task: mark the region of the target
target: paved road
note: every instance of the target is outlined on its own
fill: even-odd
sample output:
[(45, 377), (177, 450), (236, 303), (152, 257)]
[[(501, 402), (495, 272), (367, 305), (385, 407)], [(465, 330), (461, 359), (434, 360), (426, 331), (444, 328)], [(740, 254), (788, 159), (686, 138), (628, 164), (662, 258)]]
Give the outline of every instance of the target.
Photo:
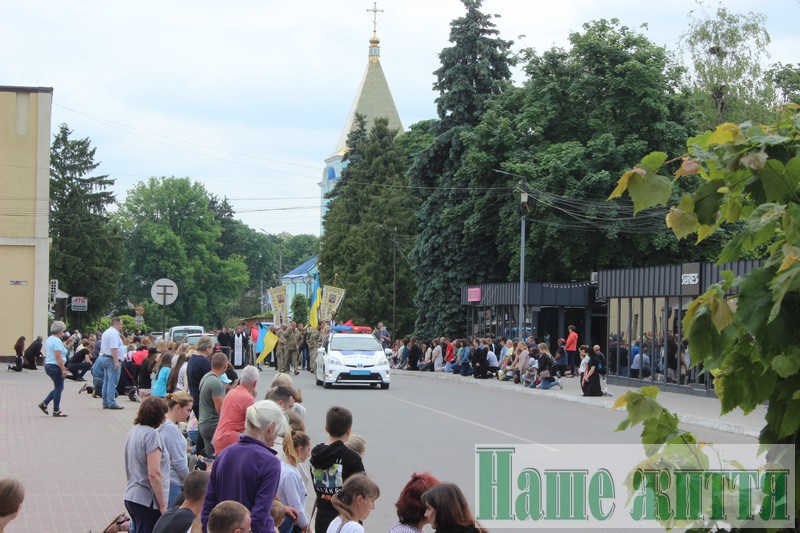
[[(366, 525), (368, 531), (385, 531), (394, 519), (394, 501), (412, 472), (428, 470), (441, 479), (458, 483), (470, 499), (474, 491), (474, 444), (504, 444), (533, 443), (557, 448), (560, 443), (638, 443), (639, 430), (614, 433), (624, 414), (606, 409), (545, 397), (536, 391), (511, 391), (498, 387), (478, 386), (472, 379), (444, 381), (397, 375), (389, 390), (357, 388), (327, 390), (315, 386), (312, 375), (304, 372), (295, 382), (303, 391), (307, 429), (314, 443), (324, 441), (324, 414), (330, 405), (343, 405), (354, 411), (354, 431), (365, 437), (368, 447), (364, 462), (369, 473), (378, 483), (383, 493)], [(121, 509), (125, 481), (122, 449), (137, 406), (124, 399), (125, 411), (102, 411), (100, 401), (76, 393), (80, 384), (68, 382), (61, 408), (70, 415), (66, 420), (46, 417), (35, 407), (49, 389), (50, 381), (41, 371), (18, 374), (0, 372), (0, 476), (22, 477), (27, 487), (27, 498), (22, 515), (7, 530), (11, 532), (46, 531), (98, 532)], [(692, 428), (701, 439), (714, 442), (754, 442), (752, 438), (699, 428)], [(270, 380), (275, 371), (264, 370), (263, 380)], [(563, 394), (574, 394), (569, 385)], [(266, 391), (266, 382), (258, 390)]]

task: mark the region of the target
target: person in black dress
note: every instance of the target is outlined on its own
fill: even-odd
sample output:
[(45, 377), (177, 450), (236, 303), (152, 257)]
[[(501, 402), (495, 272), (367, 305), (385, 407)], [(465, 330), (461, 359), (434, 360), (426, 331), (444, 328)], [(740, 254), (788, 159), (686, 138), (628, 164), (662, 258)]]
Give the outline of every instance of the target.
[[(583, 393), (584, 396), (603, 396), (600, 380), (600, 374), (598, 366), (600, 361), (594, 351), (588, 351), (589, 359), (586, 370), (583, 375), (582, 381)], [(582, 347), (580, 351), (584, 352), (584, 347)]]
[(421, 359), (422, 353), (421, 349), (418, 343), (418, 339), (416, 337), (412, 337), (409, 344), (408, 365), (408, 370), (415, 371), (419, 371), (418, 363)]

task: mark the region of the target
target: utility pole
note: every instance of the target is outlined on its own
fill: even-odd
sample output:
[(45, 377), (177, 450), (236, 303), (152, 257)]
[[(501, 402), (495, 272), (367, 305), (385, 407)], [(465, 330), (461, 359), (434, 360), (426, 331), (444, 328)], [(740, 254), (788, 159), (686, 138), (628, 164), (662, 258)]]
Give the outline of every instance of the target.
[(397, 238), (397, 228), (395, 227), (392, 234), (393, 252), (393, 298), (392, 321), (392, 330), (396, 338), (397, 335), (396, 318), (396, 294), (397, 290), (396, 271)]
[(518, 338), (524, 338), (523, 329), (525, 326), (524, 307), (525, 289), (524, 277), (525, 271), (525, 236), (528, 195), (524, 180), (520, 178), (520, 215), (521, 223), (520, 246), (520, 264), (519, 287), (518, 331)]
[(260, 282), (259, 302), (260, 302), (260, 314), (263, 318), (264, 314), (265, 304), (265, 300), (263, 284), (263, 278)]
[(279, 250), (279, 257), (278, 276), (278, 280), (280, 283), (280, 279), (282, 278), (282, 250)]

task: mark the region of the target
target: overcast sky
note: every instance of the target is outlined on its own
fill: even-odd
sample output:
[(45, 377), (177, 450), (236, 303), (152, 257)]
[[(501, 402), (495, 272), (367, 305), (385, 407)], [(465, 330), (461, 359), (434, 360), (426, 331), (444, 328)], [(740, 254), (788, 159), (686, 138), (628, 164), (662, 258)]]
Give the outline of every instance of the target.
[[(186, 176), (202, 182), (210, 192), (230, 198), (239, 218), (252, 227), (269, 232), (319, 233), (319, 184), (324, 158), (334, 150), (367, 62), (368, 40), (372, 32), (371, 0), (241, 1), (1, 0), (0, 5), (0, 85), (46, 86), (54, 88), (52, 130), (66, 122), (77, 137), (90, 137), (102, 164), (99, 170), (115, 178), (117, 199), (121, 201), (130, 187), (149, 176)], [(382, 0), (378, 2), (378, 35), (381, 39), (382, 64), (404, 126), (435, 116), (432, 72), (439, 66), (438, 53), (448, 44), (449, 22), (465, 12), (459, 0)], [(645, 33), (655, 42), (675, 50), (691, 9), (698, 8), (693, 1), (650, 2), (638, 0), (485, 0), (483, 11), (502, 15), (496, 22), (503, 38), (515, 41), (514, 49), (531, 46), (540, 52), (554, 45), (566, 46), (568, 35), (588, 20), (617, 18), (633, 29), (647, 23)], [(798, 63), (800, 6), (799, 0), (728, 1), (723, 4), (736, 13), (754, 9), (766, 14), (772, 39), (770, 62)], [(293, 208), (279, 211), (257, 211), (277, 207)]]

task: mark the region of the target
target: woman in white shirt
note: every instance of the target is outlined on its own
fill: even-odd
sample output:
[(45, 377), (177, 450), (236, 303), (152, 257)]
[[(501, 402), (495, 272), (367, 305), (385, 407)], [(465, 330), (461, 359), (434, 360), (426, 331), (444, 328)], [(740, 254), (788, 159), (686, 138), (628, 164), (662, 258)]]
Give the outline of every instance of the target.
[(364, 533), (365, 529), (361, 524), (368, 517), (380, 494), (379, 488), (375, 482), (370, 479), (363, 473), (358, 473), (350, 476), (344, 483), (341, 490), (331, 498), (331, 502), (339, 514), (328, 526), (327, 533)]
[(307, 491), (300, 469), (302, 465), (310, 456), (311, 446), (310, 438), (303, 432), (294, 432), (290, 430), (285, 437), (283, 443), (283, 459), (281, 463), (280, 479), (276, 496), (284, 505), (296, 509), (299, 516), (294, 524), (290, 515), (286, 515), (278, 530), (281, 533), (299, 532), (306, 533), (310, 530), (310, 523), (305, 511)]

